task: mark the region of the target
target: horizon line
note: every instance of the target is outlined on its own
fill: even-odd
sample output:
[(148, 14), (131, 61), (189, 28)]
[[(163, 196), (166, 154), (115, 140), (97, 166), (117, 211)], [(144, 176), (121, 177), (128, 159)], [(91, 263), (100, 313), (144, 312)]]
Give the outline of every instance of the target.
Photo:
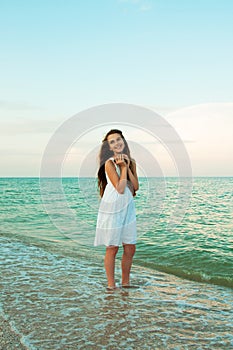
[[(199, 178), (222, 178), (220, 177), (227, 178), (232, 178), (233, 176), (233, 175), (203, 175), (185, 176), (176, 176), (172, 175), (170, 176), (138, 176), (138, 178)], [(44, 177), (36, 176), (0, 176), (0, 179), (9, 178), (25, 178), (46, 179), (50, 179), (77, 178), (97, 178), (97, 176), (65, 176), (61, 177), (55, 176)]]

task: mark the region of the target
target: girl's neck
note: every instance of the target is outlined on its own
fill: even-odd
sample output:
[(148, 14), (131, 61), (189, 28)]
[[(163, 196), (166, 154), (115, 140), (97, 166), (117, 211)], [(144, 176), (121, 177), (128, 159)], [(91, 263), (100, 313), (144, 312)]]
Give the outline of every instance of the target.
[(114, 152), (114, 155), (115, 157), (121, 155), (123, 153), (121, 152)]

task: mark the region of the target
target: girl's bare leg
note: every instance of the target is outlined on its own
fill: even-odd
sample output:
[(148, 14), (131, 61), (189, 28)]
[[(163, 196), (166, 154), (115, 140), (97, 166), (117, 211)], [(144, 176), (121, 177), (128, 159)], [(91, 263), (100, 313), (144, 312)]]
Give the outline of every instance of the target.
[(110, 287), (114, 288), (115, 286), (115, 276), (114, 278), (115, 272), (115, 258), (119, 248), (118, 246), (111, 246), (106, 248), (106, 252), (104, 262), (108, 284), (108, 287)]
[(135, 244), (124, 244), (123, 247), (124, 251), (122, 257), (122, 285), (129, 285), (130, 281), (130, 272), (132, 264), (134, 253), (135, 255), (136, 248)]

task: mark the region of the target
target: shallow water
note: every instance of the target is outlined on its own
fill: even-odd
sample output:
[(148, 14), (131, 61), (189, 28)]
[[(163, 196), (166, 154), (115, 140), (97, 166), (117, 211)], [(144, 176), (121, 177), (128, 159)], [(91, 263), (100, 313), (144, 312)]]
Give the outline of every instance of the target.
[[(20, 334), (22, 343), (30, 349), (99, 349), (149, 349), (153, 348), (164, 349), (228, 349), (233, 348), (233, 331), (232, 316), (233, 294), (230, 289), (183, 280), (176, 277), (144, 268), (133, 266), (132, 281), (138, 288), (128, 289), (120, 289), (114, 292), (106, 292), (102, 263), (102, 259), (90, 256), (70, 257), (67, 250), (65, 257), (62, 252), (62, 246), (47, 245), (43, 246), (22, 243), (18, 241), (1, 236), (0, 261), (2, 275), (1, 282), (1, 312), (9, 321), (12, 327)], [(118, 264), (116, 277), (120, 278), (120, 268)]]

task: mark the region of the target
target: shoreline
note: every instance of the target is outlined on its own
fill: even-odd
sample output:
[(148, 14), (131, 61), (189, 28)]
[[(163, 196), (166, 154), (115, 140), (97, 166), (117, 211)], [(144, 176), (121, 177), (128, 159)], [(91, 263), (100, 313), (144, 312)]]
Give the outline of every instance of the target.
[[(217, 278), (202, 278), (201, 274), (196, 273), (183, 272), (181, 269), (180, 271), (169, 266), (151, 266), (151, 264), (144, 261), (143, 265), (137, 255), (134, 259), (133, 265), (135, 269), (139, 268), (151, 270), (155, 273), (159, 273), (169, 275), (185, 281), (193, 282), (211, 286), (220, 287), (228, 289), (232, 291), (233, 287), (232, 280), (223, 280), (221, 277)], [(28, 246), (32, 245), (41, 249), (47, 250), (52, 253), (57, 254), (62, 257), (72, 257), (77, 259), (77, 255), (81, 259), (87, 258), (86, 253), (78, 251), (78, 255), (76, 249), (78, 245), (74, 247), (68, 245), (66, 240), (66, 246), (64, 246), (64, 241), (54, 240), (49, 240), (42, 237), (38, 238), (32, 236), (16, 235), (0, 232), (0, 237), (6, 238), (12, 241), (25, 244)], [(103, 251), (92, 250), (92, 255), (95, 261), (97, 261), (102, 265), (103, 258), (105, 253), (103, 249)], [(119, 265), (121, 260), (121, 256), (117, 254), (116, 261)], [(73, 242), (69, 238), (68, 241)]]

